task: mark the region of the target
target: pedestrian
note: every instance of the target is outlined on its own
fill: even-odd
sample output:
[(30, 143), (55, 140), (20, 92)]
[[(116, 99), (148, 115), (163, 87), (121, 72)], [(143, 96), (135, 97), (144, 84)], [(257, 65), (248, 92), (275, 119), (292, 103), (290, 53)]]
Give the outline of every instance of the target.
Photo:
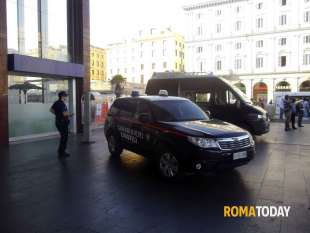
[(306, 98), (305, 98), (303, 103), (304, 113), (304, 117), (307, 118), (309, 117), (309, 100)]
[(261, 98), (259, 98), (259, 100), (258, 104), (261, 108), (265, 109), (265, 107), (264, 100)]
[(274, 107), (273, 102), (274, 101), (270, 100), (266, 108), (267, 111), (270, 118), (271, 119), (273, 119), (274, 115), (274, 111), (275, 111)]
[(285, 131), (289, 131), (290, 129), (291, 113), (291, 107), (290, 100), (288, 95), (285, 95), (283, 102), (285, 119)]
[(69, 127), (70, 120), (68, 119), (74, 114), (70, 114), (67, 107), (65, 103), (68, 95), (65, 91), (61, 91), (58, 95), (58, 100), (54, 103), (50, 109), (50, 113), (51, 111), (55, 116), (55, 123), (56, 127), (59, 132), (60, 136), (60, 140), (58, 150), (58, 157), (67, 157), (71, 155), (66, 152), (67, 143), (68, 139)]
[(283, 120), (284, 110), (284, 98), (281, 98), (279, 105), (280, 111), (280, 120)]
[(299, 101), (296, 104), (296, 112), (298, 119), (298, 127), (305, 127), (302, 125), (302, 121), (304, 113), (303, 103), (303, 99)]
[(291, 103), (291, 117), (292, 129), (295, 129), (293, 130), (297, 129), (295, 125), (296, 115), (296, 102), (295, 98), (292, 98), (290, 105)]

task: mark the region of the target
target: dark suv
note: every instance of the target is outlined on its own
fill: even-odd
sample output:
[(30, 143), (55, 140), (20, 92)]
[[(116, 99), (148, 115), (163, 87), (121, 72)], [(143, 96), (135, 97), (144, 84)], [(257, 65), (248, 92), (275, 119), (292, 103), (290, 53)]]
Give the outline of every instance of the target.
[(126, 149), (150, 158), (154, 159), (161, 175), (166, 178), (173, 179), (187, 172), (207, 171), (225, 167), (231, 168), (248, 163), (252, 159), (255, 152), (255, 144), (251, 135), (246, 131), (236, 126), (229, 123), (209, 118), (207, 114), (203, 111), (195, 104), (187, 99), (179, 97), (157, 96), (139, 96), (137, 97), (129, 97), (117, 99), (111, 107), (105, 125), (105, 133), (108, 143), (109, 150), (112, 156), (119, 156), (125, 148)]

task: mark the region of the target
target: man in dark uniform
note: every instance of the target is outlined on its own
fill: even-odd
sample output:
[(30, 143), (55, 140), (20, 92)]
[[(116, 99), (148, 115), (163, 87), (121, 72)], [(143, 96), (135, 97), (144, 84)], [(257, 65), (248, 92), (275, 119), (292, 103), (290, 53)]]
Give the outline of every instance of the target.
[(68, 109), (65, 103), (67, 95), (68, 94), (64, 91), (60, 91), (58, 95), (59, 99), (54, 103), (50, 109), (50, 110), (55, 116), (55, 124), (61, 136), (59, 145), (58, 150), (58, 156), (61, 157), (67, 157), (71, 155), (66, 152), (68, 137), (69, 132), (68, 127), (70, 122), (69, 117), (73, 115), (68, 112)]

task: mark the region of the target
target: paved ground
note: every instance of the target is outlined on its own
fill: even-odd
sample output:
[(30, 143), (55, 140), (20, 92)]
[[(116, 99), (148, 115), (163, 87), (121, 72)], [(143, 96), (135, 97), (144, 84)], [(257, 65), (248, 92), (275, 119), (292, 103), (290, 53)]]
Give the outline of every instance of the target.
[[(310, 124), (300, 130), (283, 134), (282, 125), (275, 123), (272, 127), (272, 134), (257, 138), (257, 154), (254, 160), (248, 165), (229, 173), (215, 175), (187, 177), (182, 183), (168, 184), (158, 180), (149, 162), (140, 156), (127, 152), (123, 154), (121, 160), (110, 160), (102, 130), (95, 133), (96, 144), (88, 145), (80, 144), (77, 137), (70, 139), (72, 157), (64, 161), (58, 161), (53, 153), (56, 140), (50, 140), (11, 146), (9, 150), (2, 151), (0, 158), (0, 233), (135, 233), (142, 232), (155, 233), (238, 232), (257, 232), (310, 233)], [(248, 205), (252, 204), (281, 205), (291, 205), (290, 218), (273, 218), (231, 219), (223, 218), (223, 205), (232, 205), (235, 204)]]

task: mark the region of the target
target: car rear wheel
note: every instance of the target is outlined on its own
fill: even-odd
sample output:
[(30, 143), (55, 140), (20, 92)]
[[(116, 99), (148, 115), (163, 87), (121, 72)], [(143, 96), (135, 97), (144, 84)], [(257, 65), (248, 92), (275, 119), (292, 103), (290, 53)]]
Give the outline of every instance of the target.
[(109, 136), (107, 140), (108, 142), (108, 147), (109, 151), (113, 157), (119, 157), (123, 150), (122, 146), (121, 146), (119, 138), (116, 135), (112, 134), (110, 135)]
[(175, 154), (169, 151), (163, 151), (158, 157), (158, 162), (157, 160), (158, 165), (158, 169), (159, 173), (163, 178), (168, 180), (172, 180), (176, 179), (180, 177), (182, 172), (181, 171), (181, 166), (179, 161)]

